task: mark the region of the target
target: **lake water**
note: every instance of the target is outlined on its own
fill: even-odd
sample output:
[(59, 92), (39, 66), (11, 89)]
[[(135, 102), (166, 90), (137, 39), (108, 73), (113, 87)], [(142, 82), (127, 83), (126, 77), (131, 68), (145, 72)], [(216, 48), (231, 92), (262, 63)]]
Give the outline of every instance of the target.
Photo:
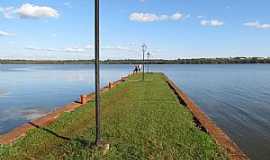
[[(81, 94), (89, 93), (94, 91), (94, 65), (82, 65), (78, 64), (74, 65), (37, 65), (27, 64), (25, 65), (0, 65), (0, 119), (0, 133), (4, 133), (17, 126), (30, 120), (44, 115), (57, 107), (62, 106), (78, 99)], [(101, 78), (101, 85), (104, 86), (110, 81), (117, 80), (122, 76), (127, 75), (128, 71), (132, 70), (132, 66), (122, 65), (102, 65)]]
[[(270, 65), (258, 65), (254, 64), (252, 65), (150, 65), (150, 71), (164, 72), (171, 79), (195, 101), (207, 115), (217, 123), (240, 147), (251, 159), (270, 160)], [(21, 124), (43, 115), (57, 107), (78, 99), (80, 94), (92, 92), (94, 89), (94, 65), (28, 65), (0, 65), (0, 133), (4, 133)], [(101, 65), (101, 81), (103, 86), (112, 80), (116, 80), (130, 72), (133, 69), (131, 65)]]

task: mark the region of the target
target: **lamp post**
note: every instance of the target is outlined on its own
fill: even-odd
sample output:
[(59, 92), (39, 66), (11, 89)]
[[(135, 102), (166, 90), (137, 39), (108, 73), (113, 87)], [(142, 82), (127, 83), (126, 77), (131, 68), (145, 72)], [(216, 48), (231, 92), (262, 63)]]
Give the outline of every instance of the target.
[(150, 72), (150, 52), (148, 52), (147, 55), (147, 59), (148, 63), (147, 68), (148, 66), (147, 71), (148, 72)]
[(145, 58), (145, 53), (147, 48), (146, 44), (144, 44), (142, 45), (143, 59), (143, 74), (142, 79), (144, 82), (144, 78), (145, 70), (144, 72), (145, 61), (144, 56)]
[(99, 0), (95, 0), (95, 103), (96, 101), (95, 106), (96, 124), (96, 134), (95, 145), (98, 146), (101, 144), (101, 131), (100, 127), (101, 123), (100, 110), (100, 74), (99, 57), (100, 45), (99, 40), (100, 42), (99, 35)]

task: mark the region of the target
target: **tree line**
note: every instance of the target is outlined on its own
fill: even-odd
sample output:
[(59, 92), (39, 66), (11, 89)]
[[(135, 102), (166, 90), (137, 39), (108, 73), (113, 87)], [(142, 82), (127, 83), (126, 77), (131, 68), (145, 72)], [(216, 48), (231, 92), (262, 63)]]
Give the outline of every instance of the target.
[[(202, 58), (182, 59), (169, 60), (161, 59), (155, 59), (145, 60), (145, 62), (143, 63), (152, 64), (265, 64), (270, 63), (270, 56), (269, 58), (257, 57), (234, 57), (232, 58)], [(1, 60), (0, 58), (0, 64), (92, 64), (96, 61), (92, 60)], [(123, 60), (104, 60), (100, 61), (100, 63), (105, 64), (142, 64), (143, 62), (142, 60), (138, 59), (125, 59)]]

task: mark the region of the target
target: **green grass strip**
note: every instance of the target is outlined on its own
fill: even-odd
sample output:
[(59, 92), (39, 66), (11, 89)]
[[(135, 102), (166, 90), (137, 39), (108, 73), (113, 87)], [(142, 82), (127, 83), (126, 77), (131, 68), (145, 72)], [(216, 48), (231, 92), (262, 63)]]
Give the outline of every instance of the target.
[(153, 160), (166, 159), (186, 160), (227, 159), (225, 154), (209, 135), (196, 128), (191, 114), (184, 106), (180, 105), (175, 95), (166, 83), (162, 74), (149, 74), (146, 74), (145, 82), (141, 81), (141, 75), (132, 76), (125, 82), (102, 95), (102, 136), (104, 140), (110, 143), (110, 150), (105, 156), (99, 151), (88, 147), (89, 143), (94, 142), (95, 136), (95, 117), (94, 102), (91, 102), (85, 106), (71, 113), (65, 113), (54, 123), (45, 128), (33, 129), (23, 138), (11, 145), (0, 146), (0, 160), (30, 160), (34, 159), (55, 160), (61, 159), (72, 160), (105, 159), (111, 160), (115, 159), (132, 160), (148, 159)]

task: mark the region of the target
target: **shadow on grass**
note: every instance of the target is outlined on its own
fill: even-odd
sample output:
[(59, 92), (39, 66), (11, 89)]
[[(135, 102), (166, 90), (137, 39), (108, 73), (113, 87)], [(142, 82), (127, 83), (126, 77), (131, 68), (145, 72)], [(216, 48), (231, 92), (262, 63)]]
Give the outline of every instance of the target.
[(39, 126), (40, 125), (35, 124), (32, 122), (28, 122), (28, 123), (36, 128), (41, 130), (47, 132), (47, 133), (52, 135), (63, 140), (70, 141), (75, 141), (80, 143), (82, 145), (80, 146), (86, 147), (90, 147), (91, 149), (93, 145), (94, 147), (95, 143), (92, 141), (90, 141), (83, 139), (76, 138), (72, 139), (72, 138), (60, 135), (57, 133), (47, 128)]

